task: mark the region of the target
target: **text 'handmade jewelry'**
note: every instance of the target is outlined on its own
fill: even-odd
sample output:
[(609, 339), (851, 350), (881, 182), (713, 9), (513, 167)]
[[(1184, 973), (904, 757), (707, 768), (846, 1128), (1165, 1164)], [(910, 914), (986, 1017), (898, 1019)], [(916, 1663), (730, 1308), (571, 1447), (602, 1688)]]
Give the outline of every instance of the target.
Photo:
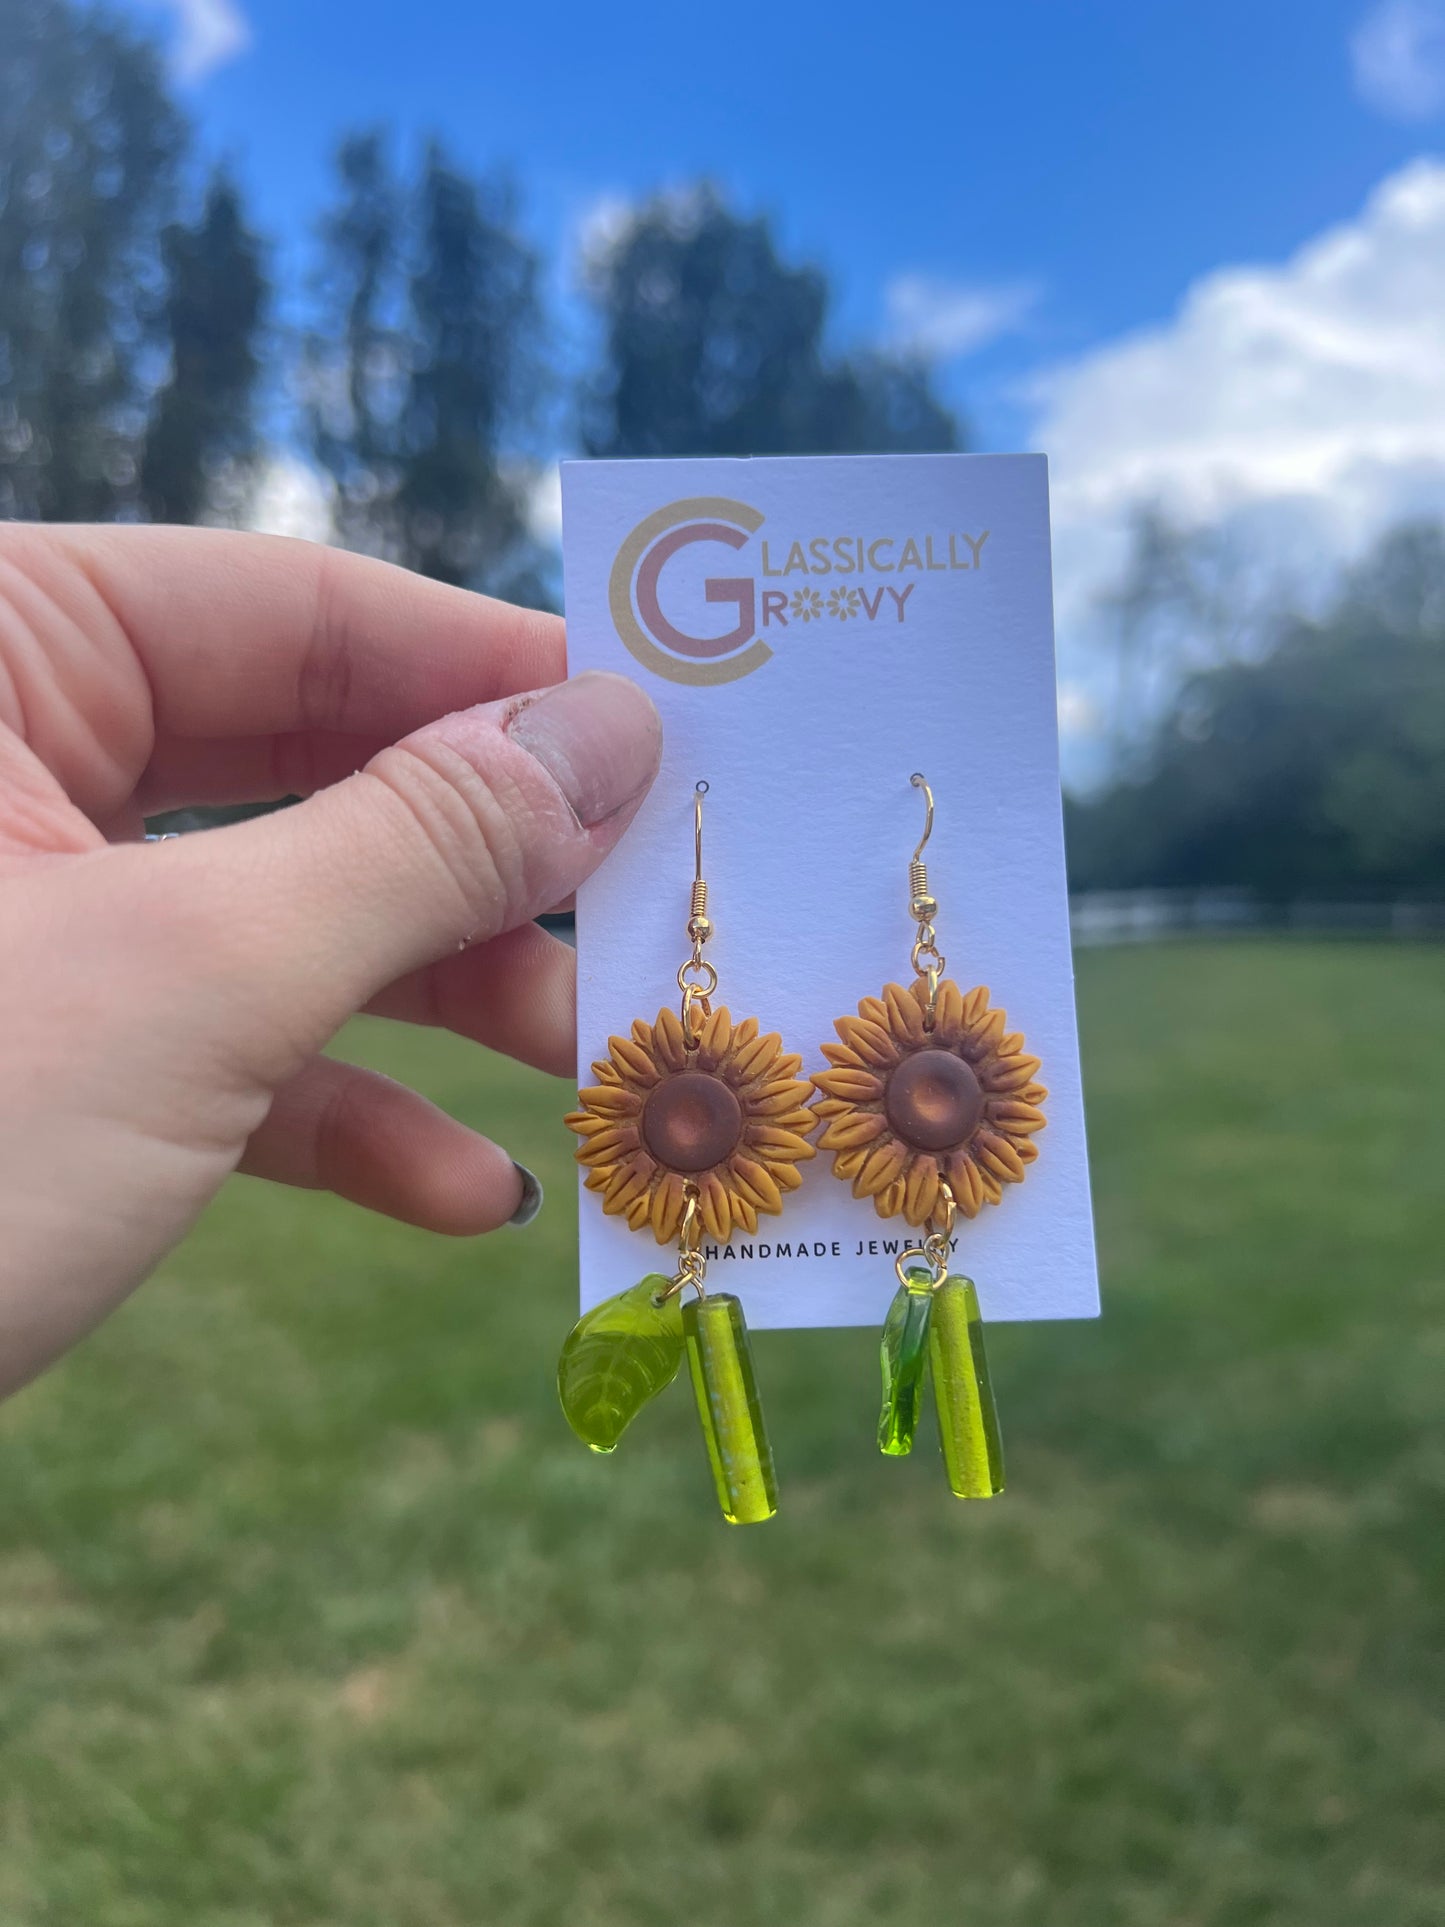
[(930, 893), (923, 855), (934, 825), (934, 795), (921, 773), (910, 780), (925, 792), (925, 829), (909, 865), (910, 912), (917, 926), (912, 952), (915, 981), (908, 990), (891, 983), (834, 1024), (839, 1041), (821, 1046), (831, 1068), (814, 1076), (817, 1115), (825, 1121), (818, 1147), (834, 1153), (833, 1172), (884, 1219), (898, 1216), (924, 1234), (897, 1259), (898, 1286), (882, 1337), (883, 1407), (879, 1425), (879, 1449), (894, 1457), (912, 1451), (926, 1364), (930, 1359), (942, 1450), (951, 1488), (958, 1497), (988, 1497), (1003, 1490), (1002, 1455), (974, 1283), (949, 1269), (955, 1224), (1000, 1201), (1006, 1186), (1021, 1182), (1037, 1153), (1035, 1135), (1045, 1124), (1038, 1058), (1025, 1054), (1022, 1034), (1006, 1032), (1005, 1012), (992, 1008), (986, 986), (965, 991), (945, 976), (934, 927), (939, 905)]
[(635, 1413), (673, 1380), (685, 1349), (721, 1509), (732, 1524), (763, 1521), (776, 1512), (776, 1482), (741, 1305), (734, 1295), (706, 1292), (704, 1237), (724, 1242), (735, 1227), (754, 1234), (760, 1213), (780, 1213), (784, 1196), (801, 1182), (798, 1165), (816, 1154), (806, 1138), (815, 1126), (800, 1057), (784, 1053), (778, 1034), (762, 1034), (754, 1017), (733, 1023), (726, 1008), (712, 1008), (718, 973), (701, 952), (713, 933), (702, 866), (702, 799), (708, 785), (699, 782), (694, 793), (694, 876), (687, 932), (693, 948), (677, 972), (681, 1011), (662, 1008), (653, 1022), (637, 1019), (628, 1036), (613, 1036), (567, 1124), (581, 1140), (576, 1155), (605, 1211), (664, 1245), (677, 1241), (677, 1265), (671, 1277), (656, 1273), (583, 1315), (564, 1345), (558, 1368), (559, 1395), (570, 1425), (595, 1452), (611, 1453)]

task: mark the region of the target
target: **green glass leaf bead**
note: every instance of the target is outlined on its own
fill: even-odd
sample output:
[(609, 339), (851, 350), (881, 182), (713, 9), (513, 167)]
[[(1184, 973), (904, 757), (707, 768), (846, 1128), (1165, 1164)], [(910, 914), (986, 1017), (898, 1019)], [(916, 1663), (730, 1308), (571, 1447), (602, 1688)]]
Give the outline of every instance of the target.
[(982, 1321), (974, 1281), (962, 1276), (949, 1276), (934, 1292), (929, 1338), (934, 1393), (942, 1451), (950, 1488), (960, 1498), (985, 1498), (997, 1495), (1004, 1487), (1002, 1448), (985, 1353)]
[(670, 1279), (655, 1273), (584, 1314), (565, 1340), (558, 1364), (558, 1391), (563, 1410), (575, 1434), (596, 1453), (611, 1453), (637, 1412), (674, 1380), (683, 1356), (682, 1312), (676, 1293), (659, 1304), (654, 1300), (669, 1287)]
[(883, 1388), (878, 1435), (879, 1450), (887, 1456), (904, 1456), (912, 1451), (922, 1400), (933, 1293), (931, 1276), (924, 1270), (911, 1270), (893, 1298), (885, 1321), (880, 1348)]
[(749, 1339), (740, 1302), (731, 1294), (717, 1293), (685, 1305), (682, 1315), (689, 1365), (704, 1436), (723, 1515), (731, 1523), (761, 1522), (773, 1517), (778, 1505), (773, 1462), (758, 1395)]

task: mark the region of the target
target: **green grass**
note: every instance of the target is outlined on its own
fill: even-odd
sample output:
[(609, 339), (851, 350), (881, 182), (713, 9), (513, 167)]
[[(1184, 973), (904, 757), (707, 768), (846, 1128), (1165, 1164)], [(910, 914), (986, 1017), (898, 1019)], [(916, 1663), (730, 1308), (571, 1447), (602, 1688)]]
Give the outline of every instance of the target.
[(1436, 1927), (1445, 1914), (1445, 1183), (1445, 959), (1430, 950), (1238, 945), (1086, 955), (1080, 983), (1107, 1311), (1101, 1324), (997, 1329), (991, 1353), (1010, 1454), (1010, 1494), (992, 1507), (950, 1501), (932, 1448), (899, 1465), (875, 1455), (876, 1344), (869, 1333), (763, 1335), (756, 1344), (783, 1482), (783, 1515), (763, 1531), (718, 1522), (685, 1385), (658, 1403), (612, 1462), (593, 1459), (564, 1430), (550, 1382), (574, 1295), (564, 1090), (441, 1037), (358, 1029), (350, 1045), (508, 1140), (550, 1185), (540, 1223), (473, 1246), (431, 1240), (332, 1203), (237, 1182), (159, 1278), (79, 1354), (0, 1414), (5, 1493), (0, 1541), (0, 1924), (16, 1927), (679, 1927)]

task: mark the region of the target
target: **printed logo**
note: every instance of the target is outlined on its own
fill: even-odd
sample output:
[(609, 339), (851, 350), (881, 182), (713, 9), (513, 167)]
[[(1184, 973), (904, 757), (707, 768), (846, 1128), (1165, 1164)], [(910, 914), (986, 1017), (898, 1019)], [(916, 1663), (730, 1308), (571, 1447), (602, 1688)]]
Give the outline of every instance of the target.
[(677, 626), (662, 610), (659, 591), (662, 568), (675, 555), (694, 544), (715, 543), (740, 551), (763, 524), (764, 517), (749, 505), (722, 497), (699, 497), (678, 501), (645, 518), (620, 547), (610, 578), (609, 603), (617, 633), (631, 654), (657, 675), (683, 684), (712, 685), (732, 681), (752, 672), (771, 658), (772, 650), (757, 637), (756, 584), (750, 576), (708, 576), (702, 584), (705, 602), (736, 607), (737, 623), (721, 636), (697, 636)]
[[(609, 608), (619, 637), (631, 654), (654, 674), (678, 683), (700, 686), (728, 683), (761, 668), (775, 653), (761, 632), (805, 632), (820, 622), (829, 636), (882, 623), (884, 636), (907, 622), (916, 590), (938, 574), (947, 582), (963, 571), (967, 579), (983, 567), (987, 528), (976, 536), (958, 529), (892, 530), (761, 538), (751, 574), (707, 572), (728, 567), (707, 549), (744, 550), (763, 526), (764, 516), (748, 504), (722, 497), (695, 497), (673, 502), (642, 520), (621, 545), (609, 579)], [(736, 620), (716, 634), (695, 633), (710, 626), (701, 612), (704, 604), (730, 609)]]

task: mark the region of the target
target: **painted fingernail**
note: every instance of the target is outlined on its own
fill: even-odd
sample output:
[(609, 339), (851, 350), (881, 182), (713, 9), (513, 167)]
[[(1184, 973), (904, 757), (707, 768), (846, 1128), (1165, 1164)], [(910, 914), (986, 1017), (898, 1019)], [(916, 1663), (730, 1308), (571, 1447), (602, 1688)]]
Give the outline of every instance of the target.
[(522, 1185), (522, 1195), (517, 1208), (507, 1221), (509, 1225), (520, 1228), (530, 1225), (534, 1221), (541, 1209), (544, 1197), (543, 1185), (533, 1172), (514, 1160), (514, 1166)]
[(553, 687), (518, 712), (507, 729), (511, 739), (533, 756), (556, 782), (583, 828), (597, 826), (632, 801), (651, 781), (657, 770), (661, 744), (661, 724), (653, 703), (639, 687), (625, 677), (593, 671)]

